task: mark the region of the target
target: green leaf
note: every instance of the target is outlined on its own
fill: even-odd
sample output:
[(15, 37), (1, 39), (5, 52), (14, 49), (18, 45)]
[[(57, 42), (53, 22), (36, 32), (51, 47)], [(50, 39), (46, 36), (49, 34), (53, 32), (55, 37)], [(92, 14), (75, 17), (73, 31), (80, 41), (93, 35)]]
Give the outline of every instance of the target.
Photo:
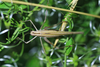
[(78, 63), (78, 56), (75, 54), (73, 54), (73, 58), (69, 58), (74, 61), (71, 62), (71, 64), (74, 64), (74, 67), (77, 67)]
[(100, 30), (95, 30), (96, 36), (100, 37)]
[(69, 55), (72, 50), (73, 40), (71, 37), (70, 40), (67, 41), (65, 47), (66, 45), (65, 50), (66, 55)]
[(30, 58), (27, 62), (25, 66), (28, 67), (41, 67), (40, 64), (39, 59), (35, 56), (34, 56)]
[(73, 59), (74, 67), (77, 67), (78, 63), (78, 56), (74, 54), (73, 55), (74, 58)]
[(19, 9), (22, 8), (20, 9), (24, 9), (28, 6), (24, 5), (20, 5), (19, 8)]
[(10, 3), (1, 3), (0, 5), (0, 9), (8, 9), (13, 5)]

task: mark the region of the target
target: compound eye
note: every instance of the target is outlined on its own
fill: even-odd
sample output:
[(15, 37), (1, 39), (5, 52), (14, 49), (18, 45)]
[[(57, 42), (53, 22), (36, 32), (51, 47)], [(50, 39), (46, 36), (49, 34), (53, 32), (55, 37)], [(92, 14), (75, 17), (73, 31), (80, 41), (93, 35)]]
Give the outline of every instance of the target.
[(31, 31), (30, 34), (33, 35), (35, 34), (34, 31)]
[(32, 33), (33, 34), (35, 34), (33, 30)]

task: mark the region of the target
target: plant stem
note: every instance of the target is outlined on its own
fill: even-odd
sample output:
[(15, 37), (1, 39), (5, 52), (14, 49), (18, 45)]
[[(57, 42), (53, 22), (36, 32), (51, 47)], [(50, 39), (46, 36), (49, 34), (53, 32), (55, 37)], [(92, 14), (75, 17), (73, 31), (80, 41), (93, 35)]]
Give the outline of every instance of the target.
[(64, 67), (68, 66), (66, 65), (67, 61), (67, 56), (65, 52), (64, 59)]

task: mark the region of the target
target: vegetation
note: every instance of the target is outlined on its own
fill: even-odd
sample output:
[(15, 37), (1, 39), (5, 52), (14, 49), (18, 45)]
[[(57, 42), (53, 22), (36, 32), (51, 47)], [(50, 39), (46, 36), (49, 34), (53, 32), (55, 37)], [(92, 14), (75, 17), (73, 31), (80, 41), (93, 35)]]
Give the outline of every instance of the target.
[[(88, 16), (84, 15), (67, 12), (59, 10), (44, 8), (36, 6), (19, 4), (13, 3), (13, 1), (9, 2), (9, 3), (5, 1), (4, 3), (3, 0), (2, 1), (0, 4), (0, 67), (90, 67), (94, 66), (95, 67), (100, 66), (100, 53), (99, 55), (100, 49), (100, 22), (98, 18)], [(35, 36), (31, 36), (30, 33), (32, 30), (35, 31), (35, 29), (32, 24), (28, 21), (26, 20), (31, 20), (39, 30), (43, 24), (43, 26), (41, 30), (46, 29), (48, 28), (46, 27), (51, 27), (48, 29), (61, 30), (61, 22), (65, 22), (66, 20), (67, 24), (65, 26), (65, 30), (63, 31), (71, 31), (80, 32), (84, 32), (84, 34), (76, 34), (58, 37), (59, 39), (58, 43), (57, 43), (55, 49), (51, 44), (47, 43), (42, 37), (43, 48), (41, 45), (42, 45), (40, 41), (39, 37), (38, 37), (29, 43), (27, 44), (26, 44), (21, 40), (28, 41), (34, 37)], [(76, 0), (77, 2), (77, 4), (73, 10), (81, 12), (83, 12), (95, 15), (100, 15), (100, 5), (99, 0), (90, 0), (92, 1), (86, 0)], [(44, 5), (49, 7), (50, 6), (71, 10), (71, 6), (73, 1), (71, 0), (58, 0), (60, 1), (54, 0), (30, 0), (22, 0), (25, 2), (35, 3)], [(48, 38), (52, 44), (53, 43), (54, 43), (57, 38), (53, 37), (55, 38)], [(21, 38), (22, 40), (18, 39)], [(70, 4), (71, 2), (71, 5), (68, 4)], [(42, 49), (44, 48), (45, 50)]]

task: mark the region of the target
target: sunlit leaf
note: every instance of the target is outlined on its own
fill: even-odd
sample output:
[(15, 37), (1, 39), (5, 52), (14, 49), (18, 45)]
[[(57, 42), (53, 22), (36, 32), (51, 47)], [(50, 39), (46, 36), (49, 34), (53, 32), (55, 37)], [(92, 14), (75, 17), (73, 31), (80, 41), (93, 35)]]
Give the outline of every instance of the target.
[(66, 55), (69, 55), (72, 50), (73, 40), (71, 37), (66, 43), (65, 47), (66, 45), (65, 49)]

